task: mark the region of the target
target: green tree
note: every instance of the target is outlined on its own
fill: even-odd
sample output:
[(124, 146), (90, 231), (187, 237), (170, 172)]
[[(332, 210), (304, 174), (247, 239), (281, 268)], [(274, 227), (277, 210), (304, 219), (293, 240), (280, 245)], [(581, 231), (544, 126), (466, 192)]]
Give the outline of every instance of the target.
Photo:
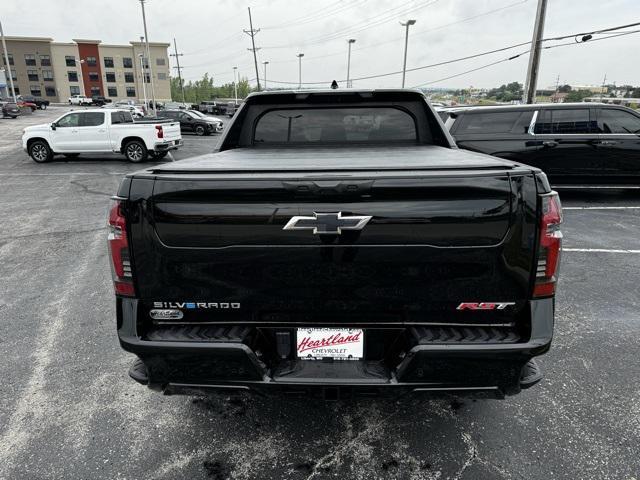
[(504, 84), (497, 88), (492, 89), (488, 92), (487, 97), (492, 98), (500, 102), (509, 102), (521, 99), (523, 95), (523, 85), (518, 82), (512, 82), (508, 84)]
[[(208, 100), (213, 100), (217, 98), (233, 98), (234, 94), (234, 87), (232, 82), (226, 83), (219, 86), (214, 86), (214, 79), (206, 73), (202, 79), (184, 83), (185, 101), (193, 104)], [(247, 77), (239, 78), (237, 89), (238, 91), (238, 98), (243, 100), (250, 92), (257, 90), (251, 86)], [(182, 101), (182, 92), (178, 78), (171, 78), (171, 93), (173, 101)]]
[(572, 90), (570, 85), (566, 84), (558, 87), (558, 92), (561, 93), (568, 93)]
[(595, 96), (593, 92), (589, 90), (573, 90), (568, 93), (565, 99), (566, 102), (582, 102), (584, 98), (590, 97), (591, 96)]

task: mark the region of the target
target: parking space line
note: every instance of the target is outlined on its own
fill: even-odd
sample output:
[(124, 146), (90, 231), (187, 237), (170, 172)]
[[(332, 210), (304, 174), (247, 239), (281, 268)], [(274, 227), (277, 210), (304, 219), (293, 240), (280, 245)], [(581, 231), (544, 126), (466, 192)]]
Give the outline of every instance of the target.
[(581, 206), (571, 207), (565, 206), (562, 211), (567, 210), (640, 210), (640, 206)]
[(626, 249), (613, 249), (591, 248), (562, 248), (562, 252), (575, 252), (598, 253), (613, 253), (634, 254), (640, 254), (640, 250)]

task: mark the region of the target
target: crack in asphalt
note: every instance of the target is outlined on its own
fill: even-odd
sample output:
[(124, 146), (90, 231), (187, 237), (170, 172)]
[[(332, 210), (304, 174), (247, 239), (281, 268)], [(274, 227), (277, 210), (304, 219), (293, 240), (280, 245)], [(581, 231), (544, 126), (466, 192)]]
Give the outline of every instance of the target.
[(78, 180), (70, 180), (69, 183), (70, 183), (81, 188), (84, 192), (90, 194), (103, 196), (107, 196), (111, 197), (114, 193), (108, 193), (100, 191), (90, 189), (89, 187), (83, 184)]

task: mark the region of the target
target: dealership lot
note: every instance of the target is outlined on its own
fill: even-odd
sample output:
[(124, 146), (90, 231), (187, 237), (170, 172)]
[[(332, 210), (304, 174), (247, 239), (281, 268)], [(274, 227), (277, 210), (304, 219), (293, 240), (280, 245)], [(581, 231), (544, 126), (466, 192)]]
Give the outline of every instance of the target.
[[(539, 386), (503, 401), (466, 399), (452, 396), (328, 403), (314, 400), (243, 397), (235, 398), (164, 397), (136, 384), (126, 376), (132, 357), (119, 348), (115, 331), (115, 311), (105, 243), (105, 218), (109, 196), (114, 193), (123, 174), (140, 169), (118, 156), (89, 156), (37, 165), (20, 149), (19, 138), (24, 126), (52, 120), (69, 108), (53, 108), (14, 120), (0, 119), (0, 212), (5, 226), (0, 234), (1, 379), (0, 418), (0, 478), (187, 478), (358, 479), (393, 478), (404, 479), (549, 478), (640, 479), (640, 360), (637, 353), (640, 266), (640, 192), (563, 192), (565, 248), (557, 306), (556, 336), (551, 352), (538, 361), (547, 375)], [(219, 137), (185, 136), (185, 145), (165, 161), (177, 160), (213, 150)]]

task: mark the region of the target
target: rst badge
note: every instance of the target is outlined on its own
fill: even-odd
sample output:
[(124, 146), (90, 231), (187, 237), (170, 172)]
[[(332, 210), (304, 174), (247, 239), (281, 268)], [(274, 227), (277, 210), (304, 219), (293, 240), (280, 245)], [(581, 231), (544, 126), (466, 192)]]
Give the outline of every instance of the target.
[(457, 306), (456, 310), (472, 310), (476, 311), (481, 310), (503, 310), (510, 306), (514, 306), (516, 302), (463, 302)]
[(150, 312), (150, 317), (155, 320), (179, 320), (183, 318), (183, 312), (179, 310), (173, 309), (152, 309)]

